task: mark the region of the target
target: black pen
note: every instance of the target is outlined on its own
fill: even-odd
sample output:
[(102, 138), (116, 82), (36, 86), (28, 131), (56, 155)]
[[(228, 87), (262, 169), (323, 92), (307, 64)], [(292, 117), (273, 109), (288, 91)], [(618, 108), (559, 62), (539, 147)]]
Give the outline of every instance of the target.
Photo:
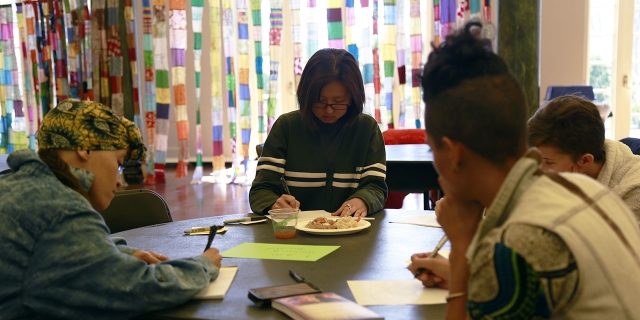
[(296, 282), (301, 283), (305, 281), (306, 280), (302, 277), (298, 275), (298, 274), (291, 270), (289, 270), (289, 273), (290, 275)]
[(280, 180), (281, 180), (283, 188), (284, 188), (284, 192), (288, 195), (291, 195), (290, 191), (288, 187), (284, 178), (284, 176), (281, 176)]
[(211, 246), (213, 240), (216, 234), (219, 227), (215, 225), (211, 226), (210, 228), (207, 243), (204, 251), (206, 252)]
[(316, 286), (306, 281), (305, 282), (305, 278), (300, 276), (292, 270), (288, 270), (290, 275), (296, 282), (301, 283), (305, 283), (315, 290), (322, 291), (321, 289), (320, 289)]
[[(448, 240), (448, 238), (445, 234), (438, 243), (434, 249), (428, 256), (428, 258), (434, 258), (437, 256), (438, 252), (444, 245)], [(418, 269), (417, 269), (414, 275), (414, 278), (417, 278), (421, 273), (425, 271), (425, 269), (424, 268), (420, 268)]]

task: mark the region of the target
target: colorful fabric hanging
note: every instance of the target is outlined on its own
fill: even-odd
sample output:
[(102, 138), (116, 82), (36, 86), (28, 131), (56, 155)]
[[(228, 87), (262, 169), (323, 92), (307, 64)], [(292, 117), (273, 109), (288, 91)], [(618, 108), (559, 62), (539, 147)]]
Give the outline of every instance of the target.
[(27, 127), (24, 111), (24, 105), (20, 87), (20, 77), (18, 72), (17, 53), (15, 50), (15, 42), (19, 41), (13, 31), (13, 26), (16, 20), (13, 13), (11, 6), (5, 7), (7, 26), (7, 30), (2, 30), (3, 38), (7, 39), (6, 44), (8, 49), (5, 58), (5, 70), (7, 70), (7, 62), (10, 67), (10, 73), (5, 71), (5, 81), (11, 80), (11, 87), (7, 87), (7, 108), (11, 110), (10, 100), (13, 105), (13, 112), (14, 116), (13, 127), (13, 136), (14, 150), (24, 149), (28, 148)]
[(9, 46), (10, 33), (13, 29), (13, 25), (10, 25), (6, 15), (12, 15), (12, 5), (4, 5), (0, 7), (0, 99), (0, 154), (10, 153), (14, 151), (14, 141), (12, 125), (13, 103), (13, 91), (12, 64), (11, 57), (12, 59), (13, 46)]
[(134, 122), (138, 128), (142, 128), (142, 121), (139, 100), (139, 82), (137, 57), (136, 48), (136, 24), (133, 5), (133, 0), (124, 0), (124, 21), (126, 25), (126, 37), (127, 51), (130, 69), (131, 85), (131, 97), (133, 101), (133, 118)]
[(194, 60), (196, 104), (196, 166), (192, 178), (192, 183), (200, 183), (203, 175), (202, 150), (202, 140), (200, 102), (201, 59), (202, 49), (202, 21), (204, 0), (191, 0), (192, 29), (194, 36), (194, 42), (193, 46), (194, 52)]
[[(365, 95), (366, 99), (364, 108), (364, 112), (370, 115), (375, 115), (374, 104), (374, 99), (375, 91), (373, 81), (373, 53), (372, 42), (373, 34), (372, 24), (363, 28), (362, 31), (359, 52), (359, 60), (362, 66), (362, 70), (365, 90)], [(361, 0), (362, 14), (371, 14), (371, 9), (369, 6), (368, 0)]]
[(150, 185), (155, 184), (155, 145), (156, 115), (156, 90), (154, 60), (154, 36), (153, 13), (151, 5), (152, 0), (142, 0), (143, 16), (143, 45), (145, 81), (145, 93), (144, 101), (146, 132), (145, 140), (147, 147), (147, 156), (146, 163), (147, 167), (145, 180), (145, 184)]
[(185, 80), (186, 74), (186, 65), (185, 57), (187, 45), (186, 14), (186, 7), (185, 0), (170, 0), (170, 35), (171, 57), (171, 79), (174, 93), (176, 116), (176, 121), (179, 149), (178, 162), (175, 174), (175, 178), (183, 178), (187, 176), (188, 167), (189, 151), (188, 139), (189, 135), (189, 125), (188, 118)]
[(222, 65), (220, 57), (222, 56), (221, 13), (220, 0), (209, 0), (210, 4), (210, 23), (211, 37), (210, 50), (211, 80), (211, 105), (213, 148), (213, 174), (216, 180), (220, 179), (225, 166), (223, 140), (224, 136), (223, 131), (223, 99), (221, 75), (222, 75)]
[(378, 0), (373, 0), (373, 44), (372, 48), (373, 60), (373, 74), (374, 96), (373, 102), (374, 106), (374, 117), (378, 124), (382, 125), (380, 106), (381, 83), (380, 74), (380, 67), (379, 38), (378, 25), (379, 27), (378, 16), (379, 4)]
[(40, 93), (42, 116), (46, 115), (51, 108), (53, 108), (53, 91), (51, 77), (52, 73), (51, 48), (49, 45), (51, 39), (49, 38), (50, 34), (48, 31), (51, 27), (49, 22), (50, 12), (48, 3), (36, 2), (34, 8), (37, 12), (36, 17), (36, 29), (35, 29), (37, 48), (37, 55), (31, 58), (38, 62), (38, 69)]
[(109, 106), (120, 116), (124, 116), (124, 110), (123, 75), (123, 68), (122, 45), (120, 38), (120, 25), (121, 21), (119, 15), (120, 5), (119, 1), (107, 0), (106, 15), (107, 49), (109, 84), (102, 87), (104, 92), (107, 89), (105, 93), (110, 101)]
[(484, 18), (484, 22), (491, 25), (492, 21), (491, 2), (490, 0), (483, 0), (484, 4), (483, 9), (482, 7), (483, 12), (482, 13)]
[(441, 28), (441, 19), (440, 15), (441, 13), (440, 4), (440, 0), (433, 0), (433, 9), (434, 23), (433, 36), (434, 36), (433, 40), (435, 47), (439, 46), (440, 42)]
[(249, 61), (249, 49), (250, 45), (249, 38), (249, 32), (247, 10), (247, 0), (238, 0), (236, 3), (237, 7), (238, 21), (238, 38), (239, 76), (239, 99), (241, 112), (240, 123), (242, 142), (244, 172), (248, 172), (249, 148), (251, 132), (251, 99), (249, 83), (250, 62)]
[(440, 39), (445, 41), (446, 36), (450, 34), (453, 30), (456, 22), (456, 0), (440, 0)]
[(344, 36), (343, 29), (344, 29), (342, 17), (342, 0), (328, 0), (327, 7), (327, 17), (328, 39), (329, 39), (328, 44), (329, 47), (334, 48), (345, 49), (344, 40)]
[(164, 0), (154, 0), (153, 11), (154, 40), (153, 45), (156, 86), (156, 121), (155, 144), (155, 159), (154, 163), (155, 179), (155, 183), (166, 183), (165, 175), (166, 157), (169, 129), (169, 117), (171, 101), (171, 89), (169, 85), (169, 68), (167, 47), (166, 16), (166, 8)]
[(257, 88), (257, 100), (258, 128), (258, 143), (262, 143), (265, 141), (264, 132), (266, 134), (264, 101), (263, 97), (264, 85), (263, 65), (262, 46), (262, 35), (261, 0), (251, 0), (252, 20), (254, 28), (253, 30), (254, 40), (255, 59)]
[[(4, 107), (3, 113), (6, 132), (6, 150), (8, 154), (14, 150), (27, 148), (27, 140), (26, 123), (23, 110), (23, 104), (20, 86), (16, 53), (14, 47), (14, 34), (13, 30), (14, 22), (14, 17), (12, 5), (0, 6), (0, 35), (2, 46), (4, 71), (2, 75), (4, 86), (4, 92), (0, 92), (0, 94), (4, 93), (2, 106)], [(0, 138), (0, 145), (2, 145), (4, 139)], [(13, 122), (10, 116), (13, 114)]]
[(454, 27), (460, 28), (467, 22), (472, 19), (478, 20), (484, 24), (483, 32), (483, 36), (489, 39), (493, 39), (495, 35), (495, 29), (491, 23), (491, 13), (490, 0), (434, 0), (433, 12), (434, 16), (434, 34), (433, 43), (437, 46), (444, 40), (446, 36), (452, 32)]
[(382, 42), (382, 56), (384, 67), (384, 74), (385, 104), (387, 111), (387, 119), (388, 129), (394, 129), (393, 114), (393, 95), (394, 73), (394, 66), (396, 59), (396, 44), (395, 46), (397, 30), (396, 29), (396, 0), (384, 0), (384, 14), (385, 36)]
[(357, 43), (357, 37), (354, 33), (355, 19), (355, 15), (354, 0), (346, 0), (346, 19), (345, 36), (347, 48), (348, 51), (353, 54), (357, 61), (359, 60), (359, 53)]
[[(4, 84), (5, 80), (4, 59), (4, 50), (5, 44), (2, 30), (6, 28), (5, 7), (7, 6), (0, 6), (0, 154), (6, 154), (13, 151), (13, 141), (11, 125), (12, 116), (11, 115), (11, 109), (8, 109), (6, 103), (5, 88)], [(9, 141), (11, 135), (11, 143)]]
[(76, 0), (64, 0), (64, 16), (66, 31), (67, 46), (68, 78), (69, 96), (73, 98), (79, 98), (80, 85), (79, 78), (81, 78), (81, 59), (79, 43), (79, 29), (80, 25), (78, 11), (78, 4)]
[(89, 53), (91, 52), (90, 41), (90, 33), (91, 25), (90, 18), (87, 6), (84, 0), (64, 0), (64, 14), (66, 27), (68, 68), (68, 77), (69, 93), (70, 97), (78, 99), (90, 99), (91, 81), (91, 70), (86, 67), (91, 65), (91, 57)]
[(91, 17), (87, 3), (83, 0), (79, 0), (78, 10), (79, 18), (78, 39), (80, 48), (81, 66), (80, 70), (82, 75), (78, 80), (81, 85), (79, 96), (81, 99), (88, 100), (93, 100), (93, 79), (91, 37)]
[(405, 98), (406, 72), (406, 43), (405, 38), (406, 36), (405, 25), (402, 21), (406, 18), (405, 5), (405, 0), (398, 0), (396, 3), (396, 21), (400, 21), (397, 25), (396, 42), (396, 59), (398, 75), (398, 81), (399, 85), (397, 90), (399, 97), (399, 107), (398, 128), (405, 128), (406, 99)]
[(26, 129), (28, 148), (34, 151), (36, 147), (35, 134), (38, 128), (37, 123), (38, 107), (35, 95), (35, 87), (33, 81), (33, 66), (30, 60), (30, 50), (27, 42), (28, 38), (25, 14), (24, 8), (26, 7), (21, 3), (16, 3), (16, 15), (18, 23), (20, 40), (21, 40), (23, 73), (25, 97), (23, 110), (26, 111)]
[(230, 136), (230, 141), (232, 157), (232, 173), (229, 183), (234, 183), (237, 176), (239, 167), (237, 149), (236, 97), (236, 90), (235, 67), (234, 59), (236, 50), (234, 43), (235, 40), (233, 12), (231, 0), (223, 0), (223, 32), (224, 52), (226, 60), (226, 75), (228, 99), (228, 121)]
[(67, 75), (67, 68), (68, 66), (65, 30), (65, 24), (63, 11), (61, 7), (61, 1), (49, 1), (49, 8), (53, 13), (50, 24), (51, 25), (50, 34), (50, 41), (53, 57), (53, 67), (55, 74), (56, 105), (70, 96), (69, 85)]
[[(30, 144), (35, 151), (36, 147), (36, 133), (39, 127), (43, 114), (43, 109), (41, 105), (40, 88), (39, 76), (38, 49), (37, 35), (36, 31), (38, 24), (36, 13), (38, 12), (37, 3), (30, 1), (24, 1), (23, 8), (25, 20), (25, 32), (26, 36), (23, 47), (23, 53), (25, 69), (24, 75), (28, 73), (31, 77), (30, 82), (31, 85), (25, 84), (25, 88), (31, 88), (27, 95), (28, 106), (30, 105), (32, 109), (28, 111), (30, 134)], [(26, 76), (24, 81), (27, 81)]]
[(415, 126), (419, 130), (421, 127), (422, 114), (421, 110), (422, 102), (420, 82), (422, 66), (422, 53), (423, 49), (421, 25), (420, 4), (420, 0), (411, 0), (410, 5), (410, 43), (412, 71), (411, 84), (412, 88), (411, 95), (411, 102), (414, 108)]
[(300, 0), (291, 0), (289, 4), (291, 16), (291, 26), (293, 42), (294, 58), (294, 69), (295, 85), (293, 89), (297, 90), (300, 80), (303, 69), (302, 58), (302, 51), (300, 19)]
[(82, 99), (94, 100), (93, 93), (93, 66), (91, 44), (91, 15), (89, 12), (89, 7), (84, 0), (79, 1), (84, 2), (82, 6), (82, 19), (84, 22), (84, 28), (80, 28), (80, 41), (82, 44), (82, 55), (84, 58), (82, 64), (82, 70), (84, 70), (84, 77), (82, 78), (82, 82), (84, 91), (84, 95), (81, 95)]
[(92, 71), (94, 94), (94, 100), (103, 104), (109, 105), (109, 82), (108, 71), (107, 48), (107, 36), (105, 28), (106, 13), (105, 10), (106, 5), (104, 0), (91, 0), (91, 14), (93, 19), (91, 21), (91, 53)]
[(268, 122), (267, 132), (269, 133), (275, 121), (276, 112), (279, 64), (281, 57), (281, 38), (283, 22), (282, 17), (282, 0), (272, 0), (270, 3), (270, 30), (269, 34), (270, 52), (270, 70), (269, 93), (267, 114)]
[(307, 25), (307, 59), (311, 57), (318, 49), (318, 23), (316, 22), (316, 18), (318, 15), (318, 10), (316, 4), (316, 0), (308, 0), (307, 6), (308, 10)]
[(482, 20), (483, 18), (481, 3), (481, 0), (470, 0), (469, 3), (469, 7), (470, 19)]
[(468, 0), (456, 0), (456, 22), (455, 27), (458, 28), (463, 27), (465, 22), (469, 20), (470, 14), (470, 5)]

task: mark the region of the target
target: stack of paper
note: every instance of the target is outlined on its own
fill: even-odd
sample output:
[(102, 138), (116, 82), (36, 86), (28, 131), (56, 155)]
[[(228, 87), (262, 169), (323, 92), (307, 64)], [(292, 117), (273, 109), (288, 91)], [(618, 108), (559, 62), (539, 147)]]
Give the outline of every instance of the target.
[(225, 296), (237, 272), (238, 268), (237, 266), (224, 266), (220, 269), (218, 277), (194, 297), (192, 299), (223, 299)]
[(437, 218), (435, 214), (426, 214), (422, 215), (414, 216), (391, 220), (390, 223), (397, 223), (410, 224), (430, 227), (434, 227), (441, 228), (440, 224), (437, 222)]
[(347, 281), (349, 287), (357, 303), (364, 306), (373, 305), (406, 305), (411, 304), (416, 305), (445, 304), (448, 293), (448, 289), (436, 288), (425, 288), (420, 280), (399, 280), (377, 281), (359, 281)]

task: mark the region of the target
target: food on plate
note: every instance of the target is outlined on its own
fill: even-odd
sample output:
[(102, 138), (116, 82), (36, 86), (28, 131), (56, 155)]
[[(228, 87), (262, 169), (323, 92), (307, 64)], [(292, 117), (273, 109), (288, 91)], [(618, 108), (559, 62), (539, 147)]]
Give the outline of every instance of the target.
[(350, 216), (344, 216), (346, 217), (341, 217), (335, 220), (324, 217), (319, 217), (309, 222), (306, 226), (306, 228), (313, 229), (346, 229), (358, 227), (358, 222), (360, 218), (355, 219)]

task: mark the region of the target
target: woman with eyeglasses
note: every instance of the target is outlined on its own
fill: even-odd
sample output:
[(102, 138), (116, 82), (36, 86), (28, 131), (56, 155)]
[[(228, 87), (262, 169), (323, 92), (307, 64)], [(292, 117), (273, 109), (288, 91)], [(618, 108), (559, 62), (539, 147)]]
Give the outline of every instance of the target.
[(222, 258), (217, 249), (211, 248), (199, 256), (173, 260), (161, 254), (129, 247), (123, 239), (112, 239), (108, 228), (98, 211), (107, 208), (122, 182), (120, 176), (121, 170), (128, 160), (144, 160), (146, 151), (139, 131), (132, 122), (118, 116), (109, 108), (99, 103), (67, 99), (46, 114), (38, 131), (38, 155), (29, 149), (17, 150), (6, 159), (12, 172), (0, 174), (0, 294), (0, 319), (127, 319), (142, 313), (175, 306), (189, 300), (217, 277)]
[(266, 214), (270, 209), (287, 208), (299, 208), (303, 210), (325, 210), (337, 216), (366, 216), (382, 209), (387, 195), (386, 176), (386, 158), (383, 138), (377, 123), (372, 117), (362, 113), (365, 96), (362, 76), (354, 56), (346, 50), (329, 48), (317, 51), (309, 60), (303, 72), (297, 92), (297, 97), (300, 109), (281, 115), (274, 124), (267, 138), (257, 166), (257, 172), (249, 196), (251, 208), (255, 213)]

